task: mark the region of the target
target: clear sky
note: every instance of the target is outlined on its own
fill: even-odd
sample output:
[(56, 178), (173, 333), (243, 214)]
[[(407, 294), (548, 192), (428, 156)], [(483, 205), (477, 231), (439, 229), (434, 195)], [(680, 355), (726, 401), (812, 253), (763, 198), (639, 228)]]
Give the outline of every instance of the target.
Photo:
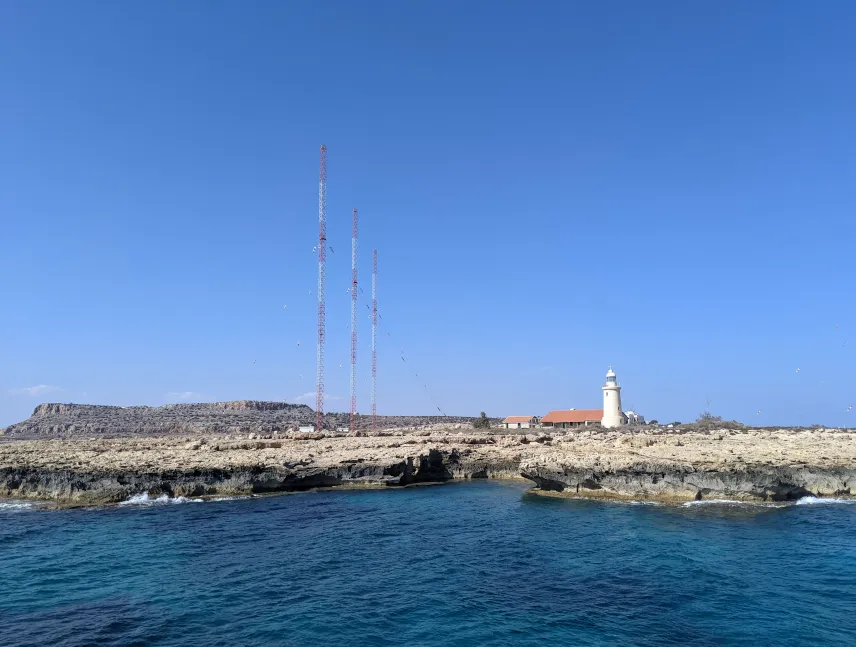
[(328, 232), (335, 254), (328, 260), (328, 411), (348, 409), (350, 211), (360, 209), (360, 411), (369, 411), (370, 325), (367, 308), (373, 247), (380, 250), (378, 412), (475, 415), (542, 414), (553, 408), (600, 408), (606, 367), (617, 371), (625, 405), (661, 421), (694, 419), (702, 410), (758, 424), (856, 424), (856, 320), (853, 245), (856, 240), (856, 3), (842, 1), (670, 2), (397, 2), (31, 2), (0, 2), (0, 313), (0, 425), (22, 420), (42, 400), (133, 405), (242, 398), (314, 402), (318, 147), (329, 146)]

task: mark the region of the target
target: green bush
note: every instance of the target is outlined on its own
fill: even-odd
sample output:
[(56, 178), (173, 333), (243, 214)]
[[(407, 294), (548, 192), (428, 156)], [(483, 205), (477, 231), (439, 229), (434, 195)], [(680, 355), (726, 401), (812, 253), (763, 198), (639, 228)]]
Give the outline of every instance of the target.
[(489, 429), (491, 425), (489, 420), (485, 412), (481, 412), (480, 417), (474, 420), (472, 424), (474, 428)]

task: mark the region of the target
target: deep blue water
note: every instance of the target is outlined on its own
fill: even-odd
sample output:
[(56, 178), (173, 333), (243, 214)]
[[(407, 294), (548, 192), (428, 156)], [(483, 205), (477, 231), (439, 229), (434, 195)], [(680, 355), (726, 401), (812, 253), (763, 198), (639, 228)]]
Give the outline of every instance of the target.
[(526, 494), (521, 484), (471, 483), (403, 490), (322, 492), (240, 500), (58, 511), (0, 508), (0, 645), (468, 645), (856, 645), (856, 504), (794, 505), (779, 508), (712, 504), (686, 507), (618, 504), (548, 499)]

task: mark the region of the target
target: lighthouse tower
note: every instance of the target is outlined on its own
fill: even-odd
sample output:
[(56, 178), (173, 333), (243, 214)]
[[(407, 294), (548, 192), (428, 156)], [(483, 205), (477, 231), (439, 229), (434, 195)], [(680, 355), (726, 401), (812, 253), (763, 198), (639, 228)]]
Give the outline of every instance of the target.
[(610, 366), (606, 376), (606, 382), (602, 388), (603, 392), (603, 411), (602, 426), (608, 428), (617, 427), (623, 423), (624, 419), (621, 408), (621, 401), (620, 396), (621, 388), (618, 383), (614, 372)]

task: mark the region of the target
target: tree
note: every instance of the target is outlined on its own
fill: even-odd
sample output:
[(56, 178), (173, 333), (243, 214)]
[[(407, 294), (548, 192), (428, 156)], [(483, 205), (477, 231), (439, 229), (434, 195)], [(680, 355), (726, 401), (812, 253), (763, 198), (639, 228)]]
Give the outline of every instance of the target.
[(696, 421), (698, 423), (718, 423), (723, 421), (722, 417), (713, 415), (710, 411), (703, 411), (699, 416)]
[(474, 419), (472, 424), (474, 428), (481, 428), (486, 429), (490, 428), (490, 421), (486, 415), (486, 413), (482, 411), (480, 414), (480, 418)]

